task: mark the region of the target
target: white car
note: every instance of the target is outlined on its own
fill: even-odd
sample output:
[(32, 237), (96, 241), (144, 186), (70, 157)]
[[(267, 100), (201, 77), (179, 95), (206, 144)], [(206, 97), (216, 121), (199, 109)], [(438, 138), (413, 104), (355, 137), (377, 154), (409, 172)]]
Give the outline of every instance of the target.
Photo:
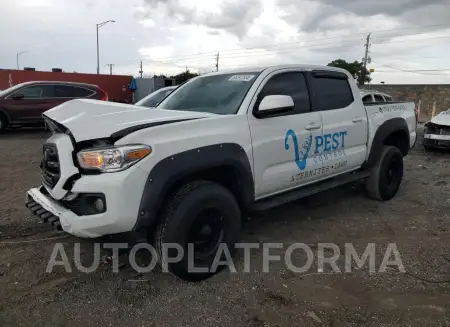
[[(54, 133), (44, 145), (41, 169), (42, 185), (26, 192), (26, 206), (38, 217), (74, 235), (91, 238), (112, 234), (126, 233), (149, 236), (158, 251), (159, 257), (173, 274), (183, 279), (198, 280), (207, 278), (216, 272), (208, 270), (214, 260), (219, 244), (225, 244), (232, 251), (239, 236), (242, 221), (250, 214), (277, 206), (331, 188), (361, 179), (365, 179), (368, 196), (383, 201), (393, 199), (400, 186), (403, 175), (403, 158), (416, 141), (417, 114), (411, 102), (363, 105), (357, 85), (349, 73), (339, 68), (303, 65), (285, 65), (228, 72), (216, 72), (193, 78), (179, 87), (152, 110), (131, 105), (85, 100), (73, 100), (45, 112), (44, 116)], [(189, 243), (194, 247), (193, 257), (188, 255), (168, 259), (163, 250), (168, 243), (178, 244), (185, 254), (189, 252)], [(193, 271), (192, 265), (207, 271)]]
[(157, 90), (151, 93), (137, 102), (136, 101), (135, 105), (147, 107), (154, 107), (173, 91), (178, 86), (168, 86), (170, 87), (165, 87)]
[(433, 117), (430, 121), (425, 124), (424, 139), (424, 147), (427, 148), (431, 147), (436, 148), (445, 148), (450, 149), (450, 108), (449, 110), (444, 111)]
[(364, 104), (377, 103), (389, 102), (393, 102), (393, 98), (389, 95), (385, 93), (380, 92), (373, 90), (360, 90), (360, 94), (363, 102)]

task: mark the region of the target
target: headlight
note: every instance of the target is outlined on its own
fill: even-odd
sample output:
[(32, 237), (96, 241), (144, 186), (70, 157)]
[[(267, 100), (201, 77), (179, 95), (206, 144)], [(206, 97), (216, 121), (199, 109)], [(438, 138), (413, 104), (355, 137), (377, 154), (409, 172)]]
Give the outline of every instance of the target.
[(84, 150), (77, 153), (77, 159), (80, 167), (84, 169), (105, 172), (117, 172), (126, 169), (139, 161), (151, 153), (152, 150), (150, 146), (144, 145), (126, 145), (122, 146), (118, 146), (102, 148)]

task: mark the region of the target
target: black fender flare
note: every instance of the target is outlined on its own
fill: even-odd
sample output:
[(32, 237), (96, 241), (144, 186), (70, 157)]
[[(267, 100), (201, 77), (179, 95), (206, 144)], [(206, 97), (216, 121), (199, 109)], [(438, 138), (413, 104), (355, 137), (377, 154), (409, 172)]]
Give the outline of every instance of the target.
[(393, 118), (386, 121), (378, 127), (372, 142), (370, 153), (368, 159), (364, 165), (364, 168), (369, 168), (376, 164), (382, 153), (385, 141), (390, 135), (399, 131), (404, 131), (407, 136), (406, 142), (408, 151), (410, 147), (409, 130), (406, 120), (400, 117), (396, 117), (398, 118)]
[(196, 148), (190, 150), (175, 154), (160, 161), (153, 167), (148, 176), (146, 182), (141, 199), (137, 220), (133, 230), (135, 231), (151, 227), (158, 220), (158, 215), (168, 196), (170, 196), (169, 192), (176, 183), (186, 177), (199, 174), (208, 170), (223, 167), (232, 167), (238, 174), (238, 179), (240, 194), (240, 198), (238, 200), (245, 210), (251, 207), (254, 201), (254, 184), (253, 175), (249, 159), (245, 151), (240, 145), (233, 143), (223, 143)]

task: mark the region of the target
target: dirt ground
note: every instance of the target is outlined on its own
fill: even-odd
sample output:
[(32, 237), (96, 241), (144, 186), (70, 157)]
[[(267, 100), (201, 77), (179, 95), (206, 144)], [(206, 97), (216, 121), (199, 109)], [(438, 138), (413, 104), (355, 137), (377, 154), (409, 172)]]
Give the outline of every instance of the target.
[[(27, 189), (40, 183), (38, 169), (41, 146), (48, 135), (40, 131), (13, 131), (0, 137), (0, 326), (224, 326), (422, 326), (450, 326), (450, 158), (450, 152), (424, 150), (420, 141), (405, 160), (405, 176), (399, 193), (392, 201), (381, 203), (368, 199), (359, 183), (323, 193), (269, 212), (244, 224), (243, 242), (283, 242), (286, 246), (298, 242), (312, 245), (326, 242), (338, 244), (342, 253), (337, 265), (343, 268), (344, 244), (352, 242), (361, 255), (368, 243), (376, 243), (378, 268), (388, 244), (396, 242), (406, 273), (390, 267), (385, 273), (370, 273), (367, 267), (350, 272), (318, 274), (316, 267), (301, 275), (289, 271), (283, 262), (272, 262), (268, 273), (262, 272), (262, 250), (253, 250), (251, 255), (252, 273), (243, 272), (244, 256), (240, 251), (234, 260), (238, 273), (223, 272), (208, 280), (198, 283), (186, 283), (158, 270), (139, 275), (122, 259), (119, 272), (113, 273), (111, 265), (103, 256), (99, 269), (89, 274), (79, 272), (74, 265), (74, 243), (81, 242), (81, 261), (87, 266), (92, 262), (94, 241), (78, 239), (39, 223), (24, 206), (24, 194)], [(45, 272), (54, 244), (63, 243), (73, 271), (67, 274), (62, 267), (56, 267), (52, 273)], [(292, 256), (298, 262), (304, 259), (299, 251)]]

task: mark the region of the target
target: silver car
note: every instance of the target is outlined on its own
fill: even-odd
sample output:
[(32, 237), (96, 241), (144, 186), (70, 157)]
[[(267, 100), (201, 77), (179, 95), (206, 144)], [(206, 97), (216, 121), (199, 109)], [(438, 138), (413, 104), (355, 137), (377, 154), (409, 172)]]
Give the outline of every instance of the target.
[(136, 101), (135, 105), (147, 107), (155, 107), (159, 103), (177, 87), (178, 86), (168, 86), (170, 87), (165, 87), (155, 91), (151, 93), (137, 102)]

